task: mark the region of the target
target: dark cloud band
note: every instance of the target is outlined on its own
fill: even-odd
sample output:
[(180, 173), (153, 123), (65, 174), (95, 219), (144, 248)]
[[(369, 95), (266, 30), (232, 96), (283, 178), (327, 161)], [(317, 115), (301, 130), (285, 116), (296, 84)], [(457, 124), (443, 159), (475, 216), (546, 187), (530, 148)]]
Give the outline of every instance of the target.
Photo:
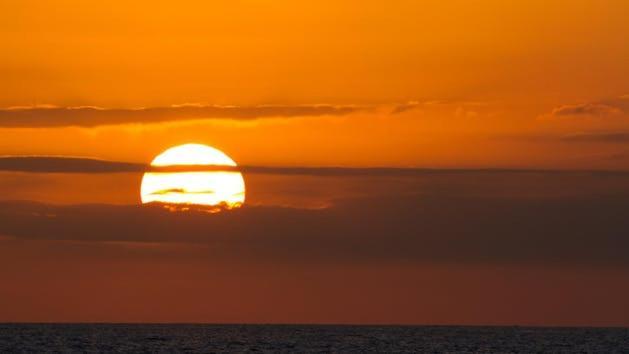
[(146, 170), (147, 166), (143, 164), (122, 162), (109, 161), (89, 158), (49, 156), (0, 156), (0, 171), (24, 172), (43, 173), (107, 173), (130, 172), (141, 172)]
[(43, 127), (63, 127), (68, 126), (91, 127), (106, 125), (152, 123), (209, 119), (222, 119), (245, 120), (278, 117), (282, 118), (333, 115), (345, 115), (365, 108), (364, 107), (352, 106), (318, 105), (279, 105), (245, 106), (186, 105), (176, 106), (133, 109), (107, 109), (96, 107), (32, 107), (5, 109), (0, 109), (0, 127), (32, 128)]
[(307, 262), (407, 262), (542, 263), (595, 264), (629, 266), (629, 219), (625, 217), (629, 206), (627, 195), (586, 196), (571, 198), (529, 198), (462, 196), (435, 193), (429, 194), (340, 200), (329, 208), (316, 210), (263, 206), (246, 206), (240, 209), (214, 214), (195, 211), (183, 212), (168, 212), (158, 205), (141, 206), (87, 205), (62, 206), (23, 202), (0, 202), (0, 234), (23, 240), (55, 240), (91, 242), (153, 242), (202, 244), (211, 246), (211, 256), (252, 259), (285, 259)]
[(524, 169), (441, 169), (419, 168), (373, 167), (364, 168), (342, 167), (302, 167), (260, 166), (238, 166), (198, 165), (166, 166), (151, 166), (147, 164), (103, 160), (89, 158), (54, 156), (0, 156), (0, 171), (10, 172), (55, 173), (139, 173), (149, 172), (160, 173), (187, 172), (236, 171), (247, 173), (287, 175), (334, 176), (419, 176), (431, 174), (453, 173), (462, 174), (487, 173), (551, 173), (555, 174), (580, 172), (602, 174), (629, 174), (625, 171), (607, 171), (603, 170), (589, 171), (575, 171)]
[(605, 143), (625, 143), (629, 142), (629, 132), (622, 131), (624, 132), (598, 132), (575, 134), (561, 137), (561, 140), (567, 142), (582, 142)]

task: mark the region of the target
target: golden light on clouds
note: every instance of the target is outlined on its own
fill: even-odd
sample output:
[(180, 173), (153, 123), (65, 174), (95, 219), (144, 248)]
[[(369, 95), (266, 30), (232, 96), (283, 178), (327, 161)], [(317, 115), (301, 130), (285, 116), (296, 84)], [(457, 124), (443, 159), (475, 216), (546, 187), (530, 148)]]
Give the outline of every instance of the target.
[[(141, 195), (142, 203), (158, 202), (172, 204), (213, 206), (224, 206), (228, 208), (239, 207), (245, 202), (245, 189), (244, 180), (241, 173), (236, 171), (194, 171), (192, 172), (148, 172), (144, 174), (141, 187)], [(178, 166), (198, 166), (202, 165), (215, 166), (236, 166), (235, 162), (220, 150), (202, 144), (185, 144), (168, 149), (159, 155), (151, 162), (151, 166), (157, 167)]]

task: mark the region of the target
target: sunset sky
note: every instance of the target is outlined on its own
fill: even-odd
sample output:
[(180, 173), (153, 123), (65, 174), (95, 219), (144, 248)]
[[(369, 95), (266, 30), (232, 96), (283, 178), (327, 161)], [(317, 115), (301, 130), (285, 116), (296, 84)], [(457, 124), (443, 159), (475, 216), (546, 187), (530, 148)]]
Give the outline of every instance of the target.
[[(577, 1), (236, 1), (20, 1), (0, 2), (0, 321), (476, 324), (591, 325), (629, 326), (629, 130), (629, 2), (621, 0)], [(168, 211), (141, 203), (140, 187), (145, 166), (166, 149), (191, 142), (218, 148), (242, 167), (247, 196), (244, 207), (217, 213)]]

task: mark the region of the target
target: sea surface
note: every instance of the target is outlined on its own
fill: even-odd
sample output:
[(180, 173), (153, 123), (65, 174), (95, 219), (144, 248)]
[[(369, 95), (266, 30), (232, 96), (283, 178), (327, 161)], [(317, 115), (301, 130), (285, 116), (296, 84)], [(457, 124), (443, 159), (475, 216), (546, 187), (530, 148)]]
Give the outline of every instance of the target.
[(0, 324), (0, 353), (35, 353), (58, 352), (66, 353), (103, 352), (147, 353), (206, 352), (255, 352), (306, 353), (353, 352), (414, 353), (418, 352), (439, 353), (629, 353), (629, 328), (560, 328), (498, 327), (420, 326), (348, 326), (326, 325), (231, 325), (139, 324)]

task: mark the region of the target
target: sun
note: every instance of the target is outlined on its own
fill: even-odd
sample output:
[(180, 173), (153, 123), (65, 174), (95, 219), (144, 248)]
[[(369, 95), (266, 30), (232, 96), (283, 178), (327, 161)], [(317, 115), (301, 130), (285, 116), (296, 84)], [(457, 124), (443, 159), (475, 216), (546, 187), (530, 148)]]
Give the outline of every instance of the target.
[[(142, 203), (158, 202), (181, 206), (192, 205), (233, 208), (243, 205), (245, 198), (245, 186), (242, 174), (237, 171), (199, 171), (198, 166), (216, 166), (237, 167), (236, 163), (229, 157), (219, 150), (209, 146), (200, 144), (186, 144), (173, 147), (160, 154), (151, 162), (151, 166), (158, 167), (179, 166), (176, 172), (160, 171), (146, 172), (142, 178), (141, 189), (141, 197)], [(195, 170), (185, 171), (185, 165), (197, 167)]]

